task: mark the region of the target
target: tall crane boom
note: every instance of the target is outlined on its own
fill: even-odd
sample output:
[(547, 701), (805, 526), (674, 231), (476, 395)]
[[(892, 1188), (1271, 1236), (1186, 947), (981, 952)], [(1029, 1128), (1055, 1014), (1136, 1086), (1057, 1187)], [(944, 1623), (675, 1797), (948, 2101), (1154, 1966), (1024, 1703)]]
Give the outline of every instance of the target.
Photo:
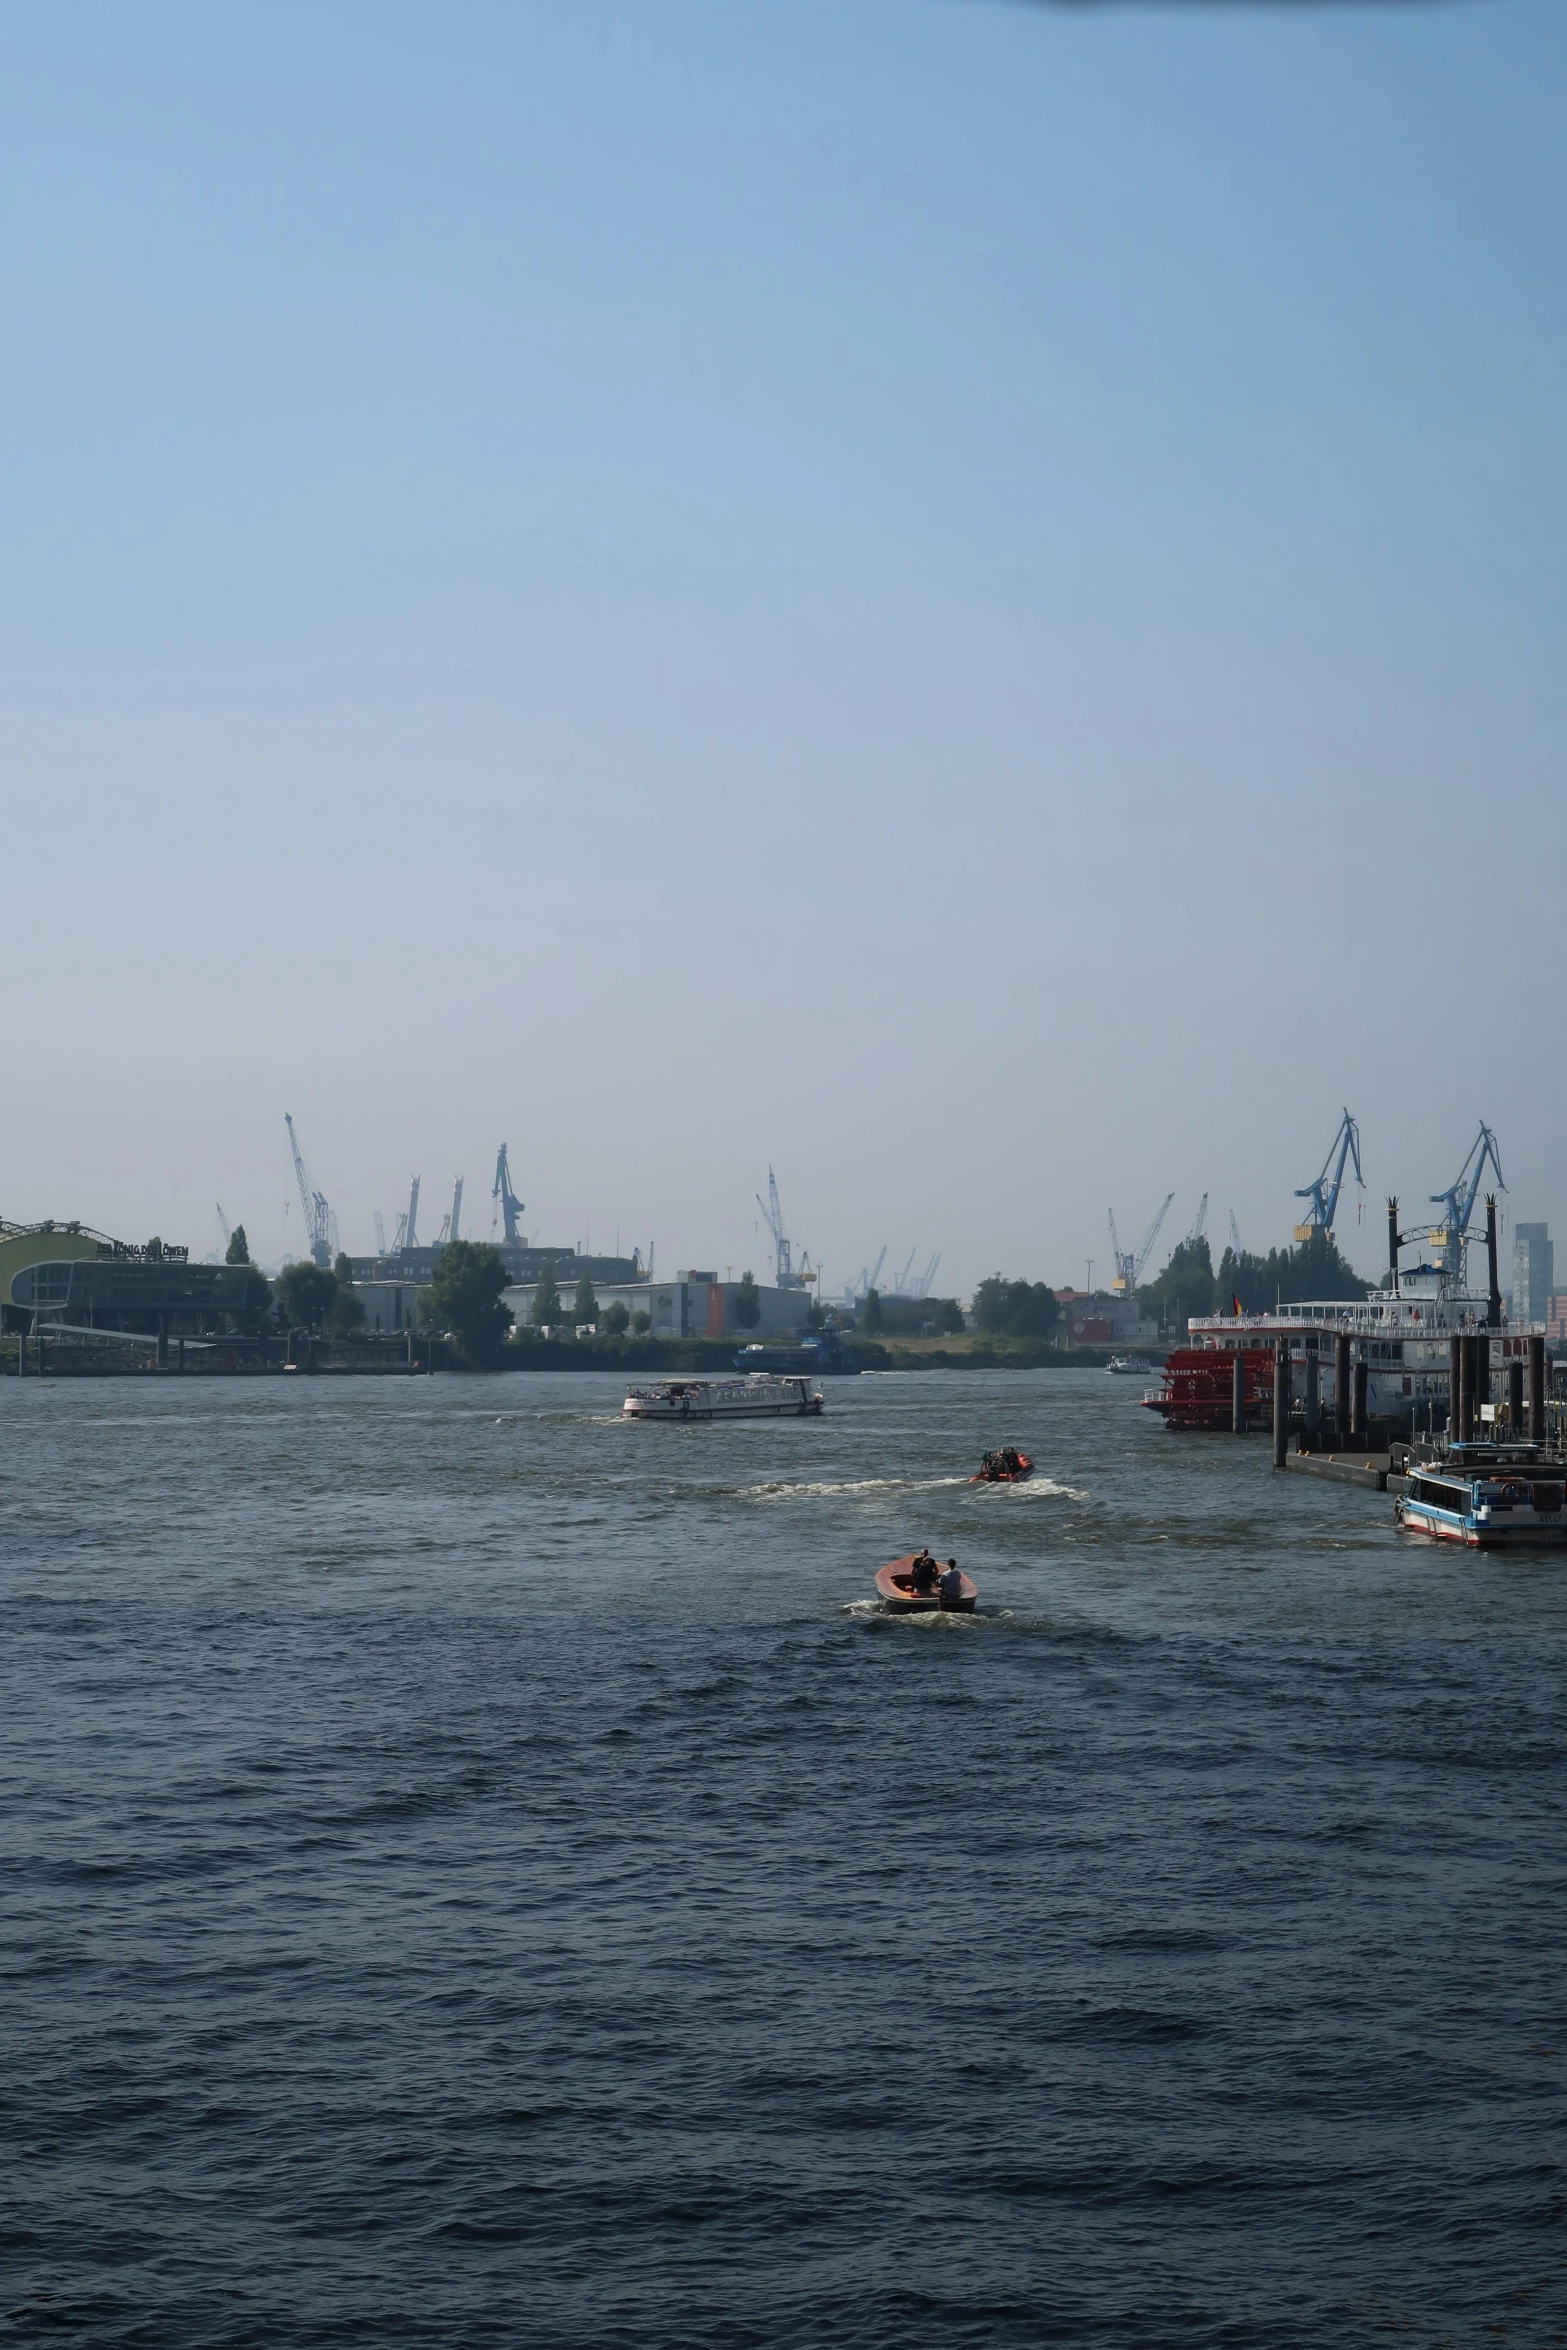
[(1191, 1245), (1203, 1236), (1208, 1205), (1209, 1195), (1206, 1190), (1202, 1196), (1191, 1227), (1186, 1237), (1187, 1245)]
[(779, 1289), (797, 1289), (815, 1280), (816, 1274), (793, 1270), (792, 1245), (786, 1236), (774, 1171), (769, 1165), (769, 1197), (766, 1205), (757, 1194), (757, 1205), (773, 1239), (775, 1250), (775, 1281)]
[(504, 1227), (504, 1236), (507, 1244), (517, 1244), (520, 1239), (518, 1227), (524, 1204), (513, 1190), (509, 1170), (508, 1146), (504, 1143), (499, 1147), (492, 1198), (500, 1203)]
[(1111, 1284), (1112, 1291), (1128, 1295), (1136, 1289), (1174, 1196), (1173, 1190), (1166, 1197), (1137, 1248), (1132, 1251), (1124, 1251), (1120, 1248), (1113, 1210), (1109, 1211), (1109, 1227), (1116, 1272)]
[(323, 1194), (311, 1185), (302, 1158), (291, 1114), (284, 1114), (312, 1259), (319, 1268), (330, 1269), (336, 1252), (337, 1231), (335, 1218)]
[(1433, 1203), (1444, 1207), (1444, 1222), (1430, 1230), (1430, 1242), (1443, 1250), (1443, 1271), (1455, 1286), (1463, 1276), (1463, 1253), (1469, 1226), (1487, 1161), (1494, 1167), (1498, 1188), (1506, 1191), (1495, 1134), (1482, 1119), (1477, 1137), (1453, 1183), (1443, 1193), (1428, 1195)]
[(1363, 1188), (1359, 1143), (1358, 1125), (1345, 1107), (1341, 1124), (1317, 1178), (1306, 1186), (1298, 1188), (1293, 1195), (1311, 1202), (1308, 1219), (1294, 1228), (1293, 1237), (1297, 1243), (1309, 1241), (1316, 1233), (1331, 1234), (1347, 1161), (1352, 1154), (1356, 1181)]

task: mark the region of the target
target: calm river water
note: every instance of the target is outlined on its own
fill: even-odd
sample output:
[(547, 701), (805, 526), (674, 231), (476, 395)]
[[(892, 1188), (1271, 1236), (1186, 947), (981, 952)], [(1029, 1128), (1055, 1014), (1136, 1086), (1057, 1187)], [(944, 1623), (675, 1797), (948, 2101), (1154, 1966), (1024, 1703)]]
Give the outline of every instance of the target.
[[(1567, 1561), (1449, 1556), (1395, 1536), (1385, 1499), (1270, 1472), (1266, 1439), (1170, 1438), (1103, 1374), (889, 1376), (831, 1383), (822, 1422), (711, 1428), (622, 1426), (619, 1385), (591, 1376), (393, 1382), (0, 1384), (0, 1773), (5, 1845), (0, 1932), (0, 2335), (21, 2342), (172, 2345), (1303, 2344), (1566, 2342)], [(972, 1620), (882, 1620), (865, 1606), (875, 1565), (925, 1538), (973, 1571), (986, 1613)], [(1032, 1450), (1044, 1474), (1010, 1491), (960, 1481), (990, 1443)]]

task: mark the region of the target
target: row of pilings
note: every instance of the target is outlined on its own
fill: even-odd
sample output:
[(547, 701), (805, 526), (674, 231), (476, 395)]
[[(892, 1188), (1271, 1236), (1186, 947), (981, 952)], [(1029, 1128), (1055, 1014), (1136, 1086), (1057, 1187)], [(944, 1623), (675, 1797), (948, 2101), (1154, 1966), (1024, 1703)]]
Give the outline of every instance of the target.
[[(1473, 1442), (1481, 1422), (1481, 1407), (1492, 1402), (1492, 1333), (1483, 1330), (1449, 1335), (1449, 1434), (1454, 1441)], [(1524, 1359), (1514, 1356), (1505, 1363), (1507, 1420), (1511, 1429), (1543, 1444), (1546, 1434), (1546, 1366), (1544, 1337), (1536, 1333), (1528, 1339), (1527, 1386)], [(1365, 1360), (1353, 1360), (1351, 1335), (1335, 1334), (1334, 1416), (1338, 1440), (1348, 1448), (1363, 1449), (1366, 1443), (1368, 1370)], [(1284, 1467), (1294, 1402), (1292, 1358), (1288, 1341), (1280, 1341), (1275, 1352), (1273, 1427), (1275, 1467)], [(1309, 1439), (1321, 1433), (1320, 1353), (1309, 1345), (1305, 1357), (1305, 1429)], [(1234, 1427), (1244, 1429), (1244, 1378), (1240, 1354), (1236, 1354)]]

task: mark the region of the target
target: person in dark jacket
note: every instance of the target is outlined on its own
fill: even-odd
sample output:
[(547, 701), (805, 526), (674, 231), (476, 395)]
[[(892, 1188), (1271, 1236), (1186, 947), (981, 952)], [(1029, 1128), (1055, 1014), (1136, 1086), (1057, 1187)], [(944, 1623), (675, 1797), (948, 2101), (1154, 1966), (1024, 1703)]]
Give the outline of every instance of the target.
[(927, 1546), (914, 1559), (911, 1572), (912, 1587), (917, 1595), (934, 1595), (939, 1587), (939, 1569)]

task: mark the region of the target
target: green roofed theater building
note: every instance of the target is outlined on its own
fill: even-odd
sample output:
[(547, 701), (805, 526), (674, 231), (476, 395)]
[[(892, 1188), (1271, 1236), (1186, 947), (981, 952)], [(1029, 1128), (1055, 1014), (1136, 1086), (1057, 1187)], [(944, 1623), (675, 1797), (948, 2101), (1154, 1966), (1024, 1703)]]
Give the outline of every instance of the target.
[(253, 1267), (189, 1263), (188, 1250), (152, 1241), (142, 1247), (118, 1241), (76, 1223), (0, 1224), (0, 1300), (7, 1328), (28, 1333), (126, 1343), (156, 1343), (161, 1356), (170, 1338), (199, 1338), (229, 1331), (252, 1312)]

